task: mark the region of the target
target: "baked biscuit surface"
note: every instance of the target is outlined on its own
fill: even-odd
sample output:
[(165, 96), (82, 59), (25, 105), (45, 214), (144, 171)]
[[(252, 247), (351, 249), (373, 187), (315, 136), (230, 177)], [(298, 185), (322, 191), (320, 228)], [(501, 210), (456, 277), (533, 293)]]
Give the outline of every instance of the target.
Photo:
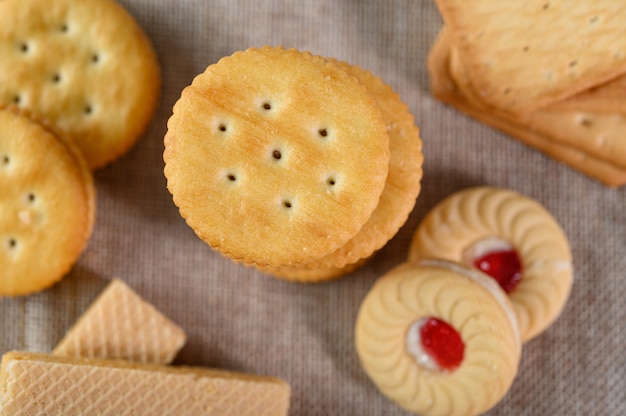
[(324, 59), (294, 50), (267, 47), (239, 52), (210, 66), (184, 90), (168, 123), (164, 156), (168, 187), (181, 214), (198, 235), (210, 245), (230, 257), (241, 262), (273, 266), (302, 264), (318, 259), (344, 245), (366, 222), (378, 204), (387, 175), (389, 159), (389, 140), (380, 110), (358, 81)]
[[(361, 304), (355, 328), (356, 349), (365, 372), (380, 391), (403, 408), (421, 415), (480, 415), (497, 404), (507, 392), (516, 376), (520, 358), (521, 347), (515, 319), (510, 303), (495, 284), (481, 274), (448, 262), (439, 261), (426, 264), (405, 263), (389, 271), (376, 282)], [(460, 359), (454, 368), (447, 368), (435, 363), (423, 347), (425, 337), (415, 336), (415, 330), (433, 318), (450, 326), (452, 332), (457, 332), (463, 345)], [(450, 347), (452, 338), (446, 336), (437, 349), (443, 352)]]
[(422, 167), (423, 158), (421, 138), (413, 116), (406, 105), (392, 88), (370, 72), (348, 63), (330, 59), (334, 63), (350, 74), (354, 76), (365, 86), (380, 108), (386, 123), (389, 137), (390, 157), (387, 180), (378, 205), (370, 218), (356, 235), (343, 246), (334, 252), (313, 263), (298, 267), (285, 267), (263, 270), (275, 276), (302, 282), (315, 282), (339, 277), (352, 271), (365, 263), (371, 256), (391, 239), (405, 222), (413, 208), (421, 189)]
[(28, 110), (58, 134), (77, 143), (91, 168), (100, 167), (112, 161), (130, 148), (142, 134), (156, 107), (160, 89), (160, 72), (156, 56), (148, 39), (132, 17), (117, 2), (110, 0), (57, 0), (50, 2), (43, 0), (5, 0), (0, 3), (0, 105), (14, 105)]
[(570, 294), (573, 278), (572, 258), (568, 240), (561, 227), (547, 210), (536, 201), (510, 190), (484, 186), (465, 189), (449, 196), (435, 206), (426, 216), (416, 230), (409, 251), (409, 260), (416, 261), (433, 258), (444, 259), (476, 266), (476, 261), (491, 254), (514, 252), (519, 259), (519, 279), (508, 292), (517, 316), (522, 340), (526, 341), (540, 334), (559, 317)]
[(69, 148), (52, 134), (26, 117), (6, 110), (0, 110), (0, 270), (0, 295), (24, 295), (44, 289), (62, 278), (76, 260), (86, 245), (92, 229), (95, 204), (92, 179), (85, 165), (81, 165)]

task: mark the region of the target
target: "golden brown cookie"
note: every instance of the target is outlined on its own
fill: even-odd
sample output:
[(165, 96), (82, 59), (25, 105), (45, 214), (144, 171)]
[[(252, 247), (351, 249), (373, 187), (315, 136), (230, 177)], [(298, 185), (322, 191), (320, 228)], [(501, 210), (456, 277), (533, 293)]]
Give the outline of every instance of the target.
[[(475, 95), (467, 85), (458, 85), (450, 73), (450, 43), (448, 31), (443, 29), (432, 48), (428, 58), (428, 64), (433, 96), (478, 120), (494, 127), (508, 134), (526, 144), (541, 151), (547, 155), (611, 187), (617, 187), (626, 184), (626, 170), (575, 147), (565, 144), (556, 137), (549, 137), (529, 128), (528, 122), (513, 121), (509, 118), (505, 118), (498, 110), (487, 107), (476, 99)], [(581, 108), (587, 108), (589, 101), (585, 98)]]
[(437, 5), (457, 47), (476, 90), (480, 91), (481, 99), (493, 107), (516, 114), (527, 113), (549, 104), (574, 95), (626, 73), (626, 39), (623, 35), (623, 21), (626, 17), (626, 9), (621, 2), (609, 1), (581, 0), (574, 3), (564, 0), (538, 1), (514, 0), (499, 2), (487, 0), (437, 0)]
[(0, 190), (0, 268), (3, 272), (0, 281), (0, 295), (25, 295), (45, 289), (61, 279), (70, 269), (86, 246), (93, 227), (95, 203), (93, 179), (81, 155), (41, 126), (22, 114), (0, 109)]
[(129, 149), (141, 136), (154, 112), (160, 92), (160, 71), (156, 56), (148, 39), (136, 22), (121, 5), (112, 0), (57, 0), (50, 2), (43, 0), (5, 0), (0, 2), (0, 105), (14, 105), (31, 112), (59, 135), (74, 141), (82, 151), (90, 167), (96, 168), (111, 162)]
[(364, 263), (363, 259), (369, 258), (392, 238), (406, 221), (415, 204), (421, 188), (422, 168), (423, 159), (422, 144), (414, 118), (406, 105), (392, 88), (370, 72), (353, 65), (331, 59), (331, 61), (356, 78), (366, 87), (368, 92), (376, 101), (382, 112), (388, 130), (390, 152), (389, 171), (386, 183), (378, 205), (371, 217), (354, 237), (336, 251), (313, 263), (298, 267), (283, 267), (264, 270), (272, 275), (293, 280), (308, 282), (326, 280), (338, 277), (351, 272)]
[(439, 203), (426, 215), (417, 229), (409, 250), (409, 261), (416, 261), (434, 258), (464, 263), (480, 269), (498, 281), (507, 292), (515, 309), (522, 340), (526, 341), (540, 334), (559, 316), (568, 298), (572, 283), (572, 260), (568, 240), (562, 229), (551, 214), (537, 202), (510, 190), (488, 187), (478, 187), (463, 190), (449, 196)]
[(516, 376), (520, 358), (521, 346), (514, 312), (508, 299), (496, 283), (483, 274), (464, 266), (444, 261), (433, 261), (423, 264), (407, 263), (392, 269), (378, 280), (363, 300), (358, 314), (355, 331), (356, 347), (362, 366), (372, 381), (383, 394), (403, 408), (422, 415), (476, 415), (486, 411), (498, 403), (508, 390)]
[[(626, 95), (618, 96), (614, 94), (623, 89), (621, 85), (624, 81), (620, 78), (601, 87), (553, 104), (527, 114), (523, 120), (517, 119), (497, 109), (489, 108), (481, 101), (478, 93), (473, 88), (457, 51), (453, 45), (450, 49), (450, 74), (462, 94), (474, 107), (483, 108), (492, 115), (512, 123), (524, 126), (529, 132), (539, 134), (557, 143), (573, 148), (622, 170), (626, 169), (626, 99)], [(621, 111), (614, 111), (621, 107)]]
[(379, 107), (357, 80), (335, 65), (308, 53), (276, 47), (266, 47), (238, 52), (210, 66), (187, 87), (174, 107), (165, 138), (165, 174), (168, 188), (182, 216), (199, 237), (226, 256), (242, 263), (273, 267), (289, 265), (296, 266), (315, 261), (342, 247), (362, 228), (378, 204), (387, 176), (389, 160), (389, 137)]

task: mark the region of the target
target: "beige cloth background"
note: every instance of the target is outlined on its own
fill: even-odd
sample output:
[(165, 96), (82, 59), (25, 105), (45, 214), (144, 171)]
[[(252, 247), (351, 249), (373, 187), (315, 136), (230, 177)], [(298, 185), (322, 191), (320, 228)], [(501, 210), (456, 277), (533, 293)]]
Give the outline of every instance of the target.
[[(190, 338), (176, 362), (282, 377), (293, 386), (292, 415), (405, 415), (404, 411), (380, 395), (362, 371), (353, 347), (353, 327), (359, 304), (377, 277), (404, 260), (412, 232), (429, 208), (451, 192), (473, 185), (504, 186), (537, 199), (553, 213), (571, 239), (575, 270), (574, 290), (561, 318), (545, 334), (525, 345), (518, 376), (509, 394), (489, 415), (626, 415), (625, 313), (626, 249), (626, 190), (611, 190), (430, 98), (425, 59), (442, 21), (432, 0), (122, 0), (153, 40), (163, 66), (164, 84), (161, 105), (148, 131), (134, 149), (118, 161), (96, 173), (98, 219), (91, 242), (73, 271), (59, 284), (43, 293), (24, 298), (0, 299), (0, 352), (15, 349), (48, 352), (114, 275), (122, 279), (185, 329)], [(338, 281), (314, 285), (302, 285), (277, 280), (224, 259), (199, 240), (181, 219), (164, 184), (162, 153), (166, 122), (182, 89), (208, 65), (233, 51), (267, 44), (294, 47), (345, 60), (373, 71), (397, 90), (415, 115), (423, 137), (425, 158), (423, 188), (414, 212), (401, 232), (366, 267)]]

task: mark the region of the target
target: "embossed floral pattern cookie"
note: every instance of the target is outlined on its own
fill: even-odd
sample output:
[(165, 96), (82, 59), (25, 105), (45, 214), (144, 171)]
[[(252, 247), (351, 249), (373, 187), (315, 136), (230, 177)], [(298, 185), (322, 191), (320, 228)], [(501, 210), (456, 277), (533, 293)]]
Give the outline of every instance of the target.
[(476, 415), (486, 411), (497, 403), (505, 395), (517, 373), (521, 350), (521, 345), (515, 315), (510, 302), (505, 294), (493, 280), (473, 269), (452, 262), (433, 260), (417, 264), (409, 262), (392, 270), (378, 280), (363, 301), (358, 315), (355, 332), (357, 352), (365, 371), (380, 391), (403, 408), (424, 415)]
[(572, 281), (572, 260), (568, 240), (561, 227), (547, 210), (537, 202), (513, 191), (490, 187), (476, 187), (457, 192), (436, 205), (426, 216), (416, 231), (409, 252), (409, 260), (414, 261), (430, 258), (437, 258), (460, 262), (476, 267), (495, 278), (509, 295), (515, 309), (523, 342), (543, 332), (560, 314), (570, 293)]

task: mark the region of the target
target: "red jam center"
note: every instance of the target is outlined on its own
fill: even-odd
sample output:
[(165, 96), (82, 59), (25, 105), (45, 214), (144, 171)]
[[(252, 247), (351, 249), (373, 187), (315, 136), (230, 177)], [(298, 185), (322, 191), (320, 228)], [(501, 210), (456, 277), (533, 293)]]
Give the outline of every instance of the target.
[(437, 318), (430, 318), (420, 327), (420, 333), (422, 348), (438, 365), (441, 369), (451, 371), (457, 368), (461, 363), (463, 359), (465, 346), (459, 333), (449, 324)]
[(506, 293), (511, 293), (518, 285), (522, 277), (522, 270), (520, 258), (515, 250), (503, 250), (488, 253), (481, 257), (474, 260), (474, 266), (481, 270), (495, 279)]

